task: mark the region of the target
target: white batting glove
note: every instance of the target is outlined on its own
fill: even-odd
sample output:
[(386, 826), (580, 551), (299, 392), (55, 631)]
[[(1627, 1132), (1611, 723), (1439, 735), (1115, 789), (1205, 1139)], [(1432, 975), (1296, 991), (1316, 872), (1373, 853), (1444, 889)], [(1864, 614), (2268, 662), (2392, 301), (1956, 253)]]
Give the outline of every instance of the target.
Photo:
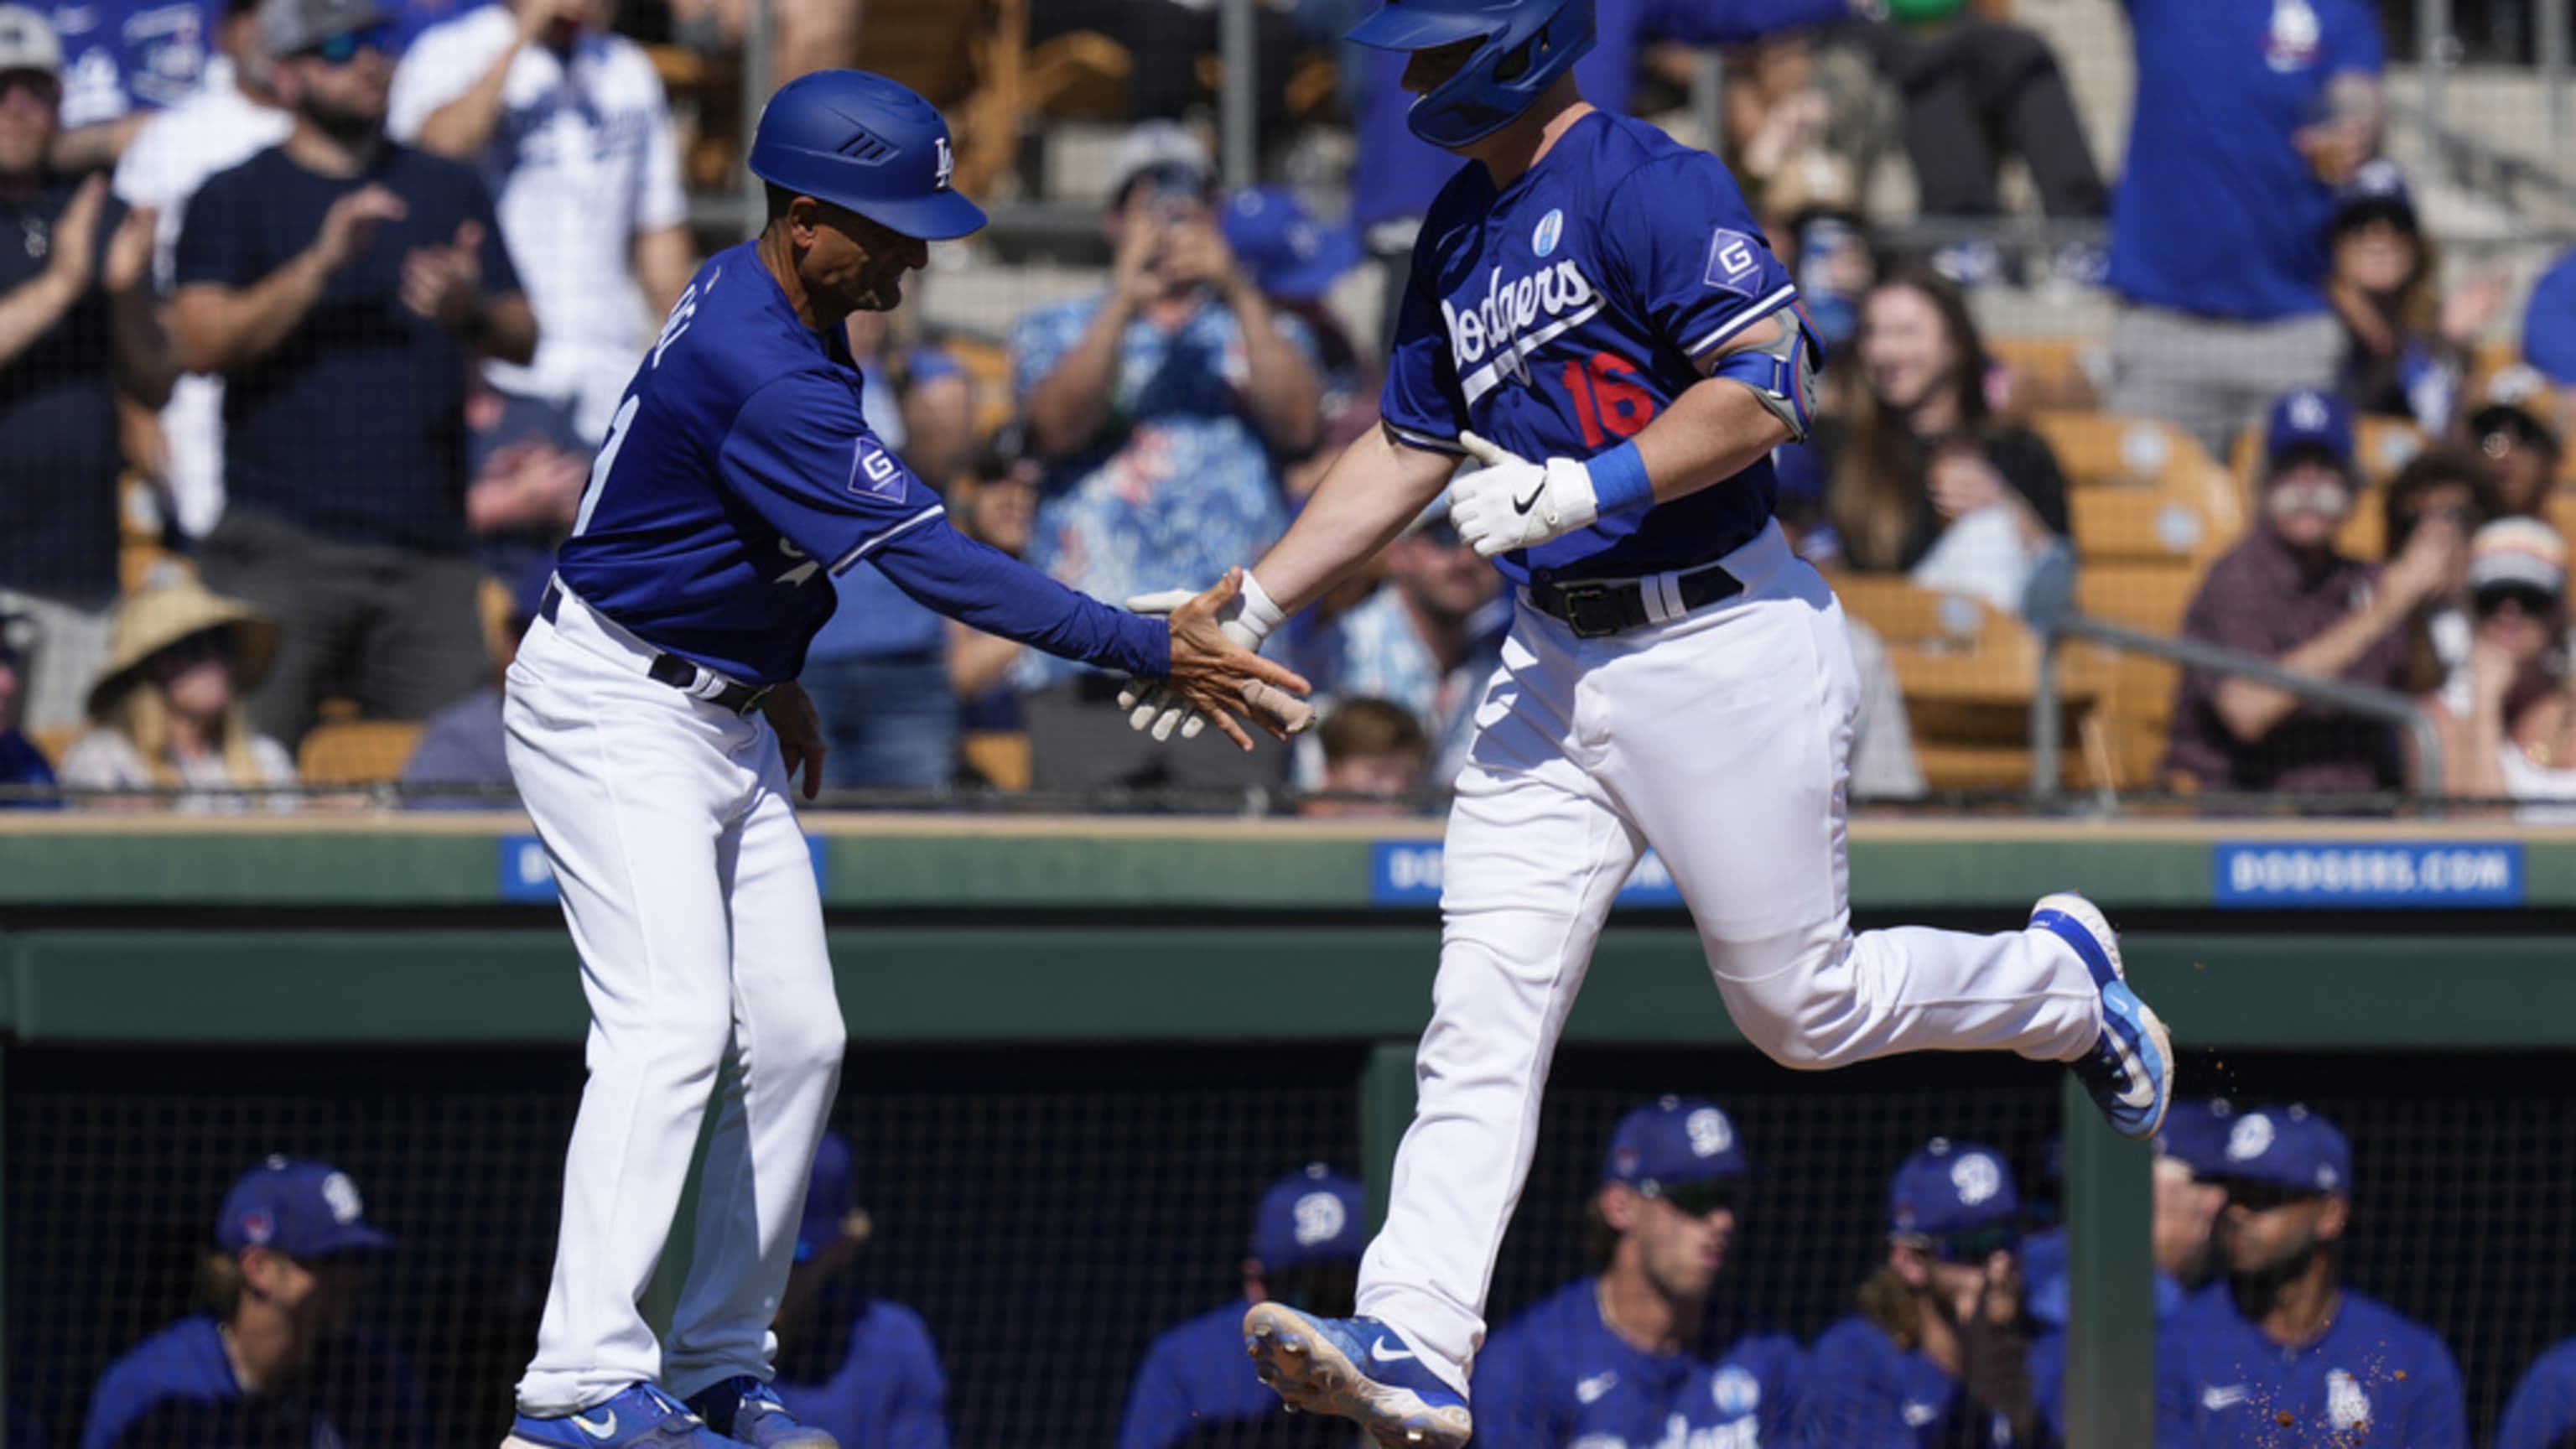
[[(1188, 705), (1162, 681), (1131, 676), (1118, 697), (1119, 706), (1130, 711), (1130, 728), (1150, 732), (1155, 741), (1168, 741), (1177, 729), (1182, 739), (1195, 739), (1208, 724), (1203, 714)], [(1256, 653), (1285, 617), (1247, 569), (1237, 596), (1219, 611), (1220, 631), (1248, 652)], [(1196, 596), (1195, 590), (1175, 589), (1132, 596), (1124, 602), (1129, 611), (1144, 616), (1167, 616)]]
[(1470, 455), (1486, 466), (1457, 478), (1449, 487), (1450, 519), (1462, 539), (1484, 558), (1539, 545), (1591, 525), (1599, 515), (1600, 505), (1591, 473), (1583, 461), (1553, 456), (1542, 465), (1516, 455), (1472, 432), (1462, 432), (1459, 441)]

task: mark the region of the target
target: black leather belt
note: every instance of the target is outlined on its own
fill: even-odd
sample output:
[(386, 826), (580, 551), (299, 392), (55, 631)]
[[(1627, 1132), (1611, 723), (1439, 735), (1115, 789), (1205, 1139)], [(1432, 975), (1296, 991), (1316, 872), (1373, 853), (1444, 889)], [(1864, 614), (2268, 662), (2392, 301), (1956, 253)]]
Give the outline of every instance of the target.
[[(739, 715), (746, 715), (765, 701), (774, 686), (754, 686), (726, 680), (713, 692), (700, 692), (701, 667), (683, 657), (657, 651), (646, 672), (650, 679), (717, 705)], [(539, 613), (550, 625), (556, 622), (563, 594), (559, 584), (550, 582), (541, 602)], [(707, 679), (718, 679), (711, 670), (706, 672)]]
[[(1646, 585), (1634, 580), (1532, 583), (1527, 592), (1537, 610), (1566, 624), (1573, 633), (1582, 638), (1605, 637), (1656, 622), (1646, 603)], [(1711, 565), (1679, 576), (1674, 583), (1684, 612), (1734, 597), (1743, 591), (1743, 584), (1720, 566)]]

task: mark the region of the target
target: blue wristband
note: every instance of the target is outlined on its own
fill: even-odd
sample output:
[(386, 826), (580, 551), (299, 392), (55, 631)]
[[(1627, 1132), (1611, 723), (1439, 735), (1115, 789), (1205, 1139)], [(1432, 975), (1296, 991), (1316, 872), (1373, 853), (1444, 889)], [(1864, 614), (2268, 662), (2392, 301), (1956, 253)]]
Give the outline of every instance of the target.
[(1586, 467), (1595, 491), (1597, 514), (1605, 516), (1635, 508), (1650, 506), (1653, 502), (1652, 486), (1636, 446), (1631, 440), (1596, 456), (1587, 462)]

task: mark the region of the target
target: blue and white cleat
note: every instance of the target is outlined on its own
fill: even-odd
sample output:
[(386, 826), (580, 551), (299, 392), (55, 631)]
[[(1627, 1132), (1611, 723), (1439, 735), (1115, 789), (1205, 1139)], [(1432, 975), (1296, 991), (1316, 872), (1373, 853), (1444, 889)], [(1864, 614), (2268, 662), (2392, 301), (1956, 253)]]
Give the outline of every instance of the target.
[(1432, 1374), (1394, 1331), (1372, 1318), (1330, 1319), (1315, 1317), (1278, 1303), (1261, 1303), (1247, 1310), (1244, 1321), (1245, 1344), (1259, 1377), (1296, 1410), (1347, 1419), (1361, 1426), (1384, 1449), (1459, 1449), (1471, 1435), (1472, 1421), (1465, 1398)]
[(516, 1416), (502, 1449), (739, 1449), (734, 1441), (724, 1438), (681, 1403), (649, 1384), (640, 1383), (576, 1414), (542, 1417), (521, 1413)]
[(2134, 1141), (2153, 1138), (2172, 1098), (2174, 1062), (2168, 1029), (2126, 984), (2116, 934), (2097, 907), (2079, 893), (2055, 893), (2037, 902), (2029, 920), (2030, 928), (2050, 931), (2070, 946), (2085, 963), (2100, 991), (2104, 1020), (2103, 1030), (2091, 1053), (2071, 1064), (2117, 1133)]
[(687, 1405), (728, 1440), (760, 1449), (838, 1449), (837, 1441), (824, 1429), (799, 1423), (767, 1384), (750, 1375), (740, 1375), (693, 1395)]

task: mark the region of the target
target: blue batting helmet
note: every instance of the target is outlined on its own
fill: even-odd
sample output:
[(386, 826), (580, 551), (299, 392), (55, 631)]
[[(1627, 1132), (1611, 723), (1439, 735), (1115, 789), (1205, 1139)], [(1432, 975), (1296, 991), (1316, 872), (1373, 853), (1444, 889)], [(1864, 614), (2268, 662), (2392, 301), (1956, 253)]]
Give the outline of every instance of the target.
[(975, 203), (949, 188), (954, 156), (947, 121), (925, 99), (890, 79), (856, 70), (826, 70), (802, 76), (779, 89), (762, 110), (747, 165), (756, 176), (781, 188), (845, 208), (906, 237), (935, 241), (968, 235), (985, 225), (985, 215)]
[(1594, 40), (1594, 0), (1386, 0), (1382, 7), (1347, 33), (1347, 40), (1382, 49), (1419, 52), (1475, 39), (1482, 42), (1455, 74), (1413, 102), (1405, 115), (1409, 130), (1432, 145), (1455, 150), (1493, 133), (1529, 109), (1543, 91), (1591, 48)]

